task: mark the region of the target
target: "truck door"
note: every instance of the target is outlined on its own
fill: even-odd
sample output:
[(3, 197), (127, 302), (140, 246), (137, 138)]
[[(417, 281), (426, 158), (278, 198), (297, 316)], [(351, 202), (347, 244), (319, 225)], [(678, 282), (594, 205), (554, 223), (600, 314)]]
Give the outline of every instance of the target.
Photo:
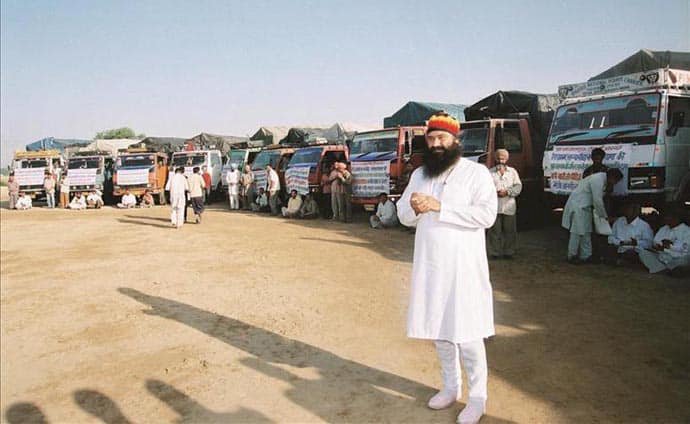
[(673, 97), (669, 96), (668, 115), (667, 119), (668, 125), (665, 136), (665, 146), (666, 154), (665, 161), (666, 165), (665, 176), (665, 186), (668, 191), (667, 197), (673, 196), (678, 188), (681, 180), (688, 171), (690, 159), (690, 98)]
[(214, 188), (219, 186), (221, 180), (222, 166), (220, 155), (218, 152), (211, 153), (210, 167), (211, 165), (210, 175), (211, 173), (212, 187)]

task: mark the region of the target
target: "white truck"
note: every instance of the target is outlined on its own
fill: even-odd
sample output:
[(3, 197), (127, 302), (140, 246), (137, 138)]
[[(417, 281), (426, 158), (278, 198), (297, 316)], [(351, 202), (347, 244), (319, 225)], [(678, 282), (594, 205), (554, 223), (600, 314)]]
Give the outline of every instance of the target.
[(184, 172), (186, 176), (192, 175), (194, 167), (199, 167), (202, 174), (204, 165), (211, 177), (211, 186), (218, 196), (222, 196), (222, 170), (223, 164), (221, 152), (218, 150), (192, 150), (188, 151), (173, 152), (169, 178), (171, 178), (175, 170), (179, 167), (184, 167)]
[(563, 205), (568, 195), (576, 187), (584, 169), (591, 164), (590, 155), (593, 148), (601, 147), (606, 153), (604, 165), (621, 169), (625, 178), (614, 188), (614, 195), (624, 195), (645, 205), (657, 207), (677, 198), (680, 182), (690, 166), (690, 71), (670, 69), (655, 70), (560, 86), (558, 91), (562, 101), (555, 114), (549, 134), (543, 160), (544, 189), (555, 208)]
[(41, 150), (37, 151), (17, 151), (14, 156), (11, 169), (19, 185), (19, 189), (33, 198), (44, 197), (45, 193), (43, 186), (46, 171), (55, 176), (59, 185), (65, 164), (65, 159), (61, 152), (54, 150)]

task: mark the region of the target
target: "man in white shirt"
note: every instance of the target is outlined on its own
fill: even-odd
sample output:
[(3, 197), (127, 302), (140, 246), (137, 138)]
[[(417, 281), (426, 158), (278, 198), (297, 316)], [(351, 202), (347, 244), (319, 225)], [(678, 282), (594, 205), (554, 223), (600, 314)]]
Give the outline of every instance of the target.
[(195, 215), (195, 219), (197, 224), (201, 223), (201, 219), (204, 209), (204, 201), (203, 201), (206, 183), (200, 173), (200, 167), (193, 167), (193, 173), (188, 179), (191, 204)]
[(296, 190), (292, 189), (290, 194), (290, 198), (288, 201), (287, 207), (282, 207), (281, 210), (283, 217), (290, 218), (294, 218), (298, 216), (300, 209), (302, 205), (302, 199)]
[(682, 212), (679, 207), (668, 210), (664, 215), (664, 221), (666, 225), (660, 229), (654, 239), (652, 247), (647, 249), (639, 249), (639, 255), (640, 261), (647, 267), (650, 273), (657, 273), (665, 270), (682, 273), (687, 272), (690, 267), (690, 226), (683, 223), (680, 219)]
[(522, 189), (522, 184), (518, 173), (514, 168), (507, 166), (509, 156), (509, 152), (505, 149), (499, 149), (495, 151), (496, 161), (496, 165), (490, 171), (496, 190), (498, 198), (498, 203), (497, 218), (494, 224), (488, 231), (488, 251), (491, 258), (496, 259), (503, 257), (511, 260), (515, 252), (517, 240), (516, 215), (516, 198), (520, 193)]
[(640, 218), (641, 208), (639, 204), (631, 203), (626, 203), (623, 209), (624, 216), (617, 219), (612, 226), (612, 234), (608, 236), (608, 245), (609, 247), (607, 257), (615, 260), (618, 265), (622, 259), (637, 262), (637, 253), (638, 249), (645, 249), (651, 247), (654, 235), (652, 229), (649, 224)]
[(231, 169), (226, 175), (226, 182), (228, 185), (228, 189), (229, 207), (231, 210), (235, 210), (239, 209), (239, 196), (240, 172), (236, 168), (236, 164), (231, 164)]
[(18, 210), (27, 210), (32, 208), (32, 199), (23, 192), (19, 192), (18, 197), (18, 198), (15, 204), (15, 208)]
[(133, 208), (136, 207), (137, 202), (136, 197), (132, 194), (131, 193), (129, 189), (126, 189), (125, 194), (121, 197), (121, 202), (117, 204), (117, 207), (123, 209)]
[(279, 201), (278, 196), (281, 188), (280, 184), (280, 180), (278, 175), (276, 171), (270, 165), (266, 165), (266, 171), (268, 190), (268, 199), (270, 210), (273, 215), (277, 215), (279, 212), (278, 205)]
[(185, 221), (185, 215), (187, 199), (187, 193), (189, 189), (188, 181), (184, 174), (184, 167), (177, 167), (168, 182), (168, 188), (170, 195), (171, 217), (171, 224), (173, 227), (178, 229), (182, 227)]
[(378, 197), (379, 204), (378, 202), (376, 214), (370, 217), (370, 226), (375, 229), (394, 227), (398, 225), (397, 211), (395, 205), (388, 197), (387, 193), (380, 193)]
[(94, 190), (87, 195), (86, 199), (87, 207), (89, 208), (93, 208), (100, 209), (104, 204), (100, 191), (96, 190)]
[(69, 204), (69, 208), (75, 210), (83, 210), (87, 208), (86, 199), (83, 194), (82, 192), (77, 192), (75, 196), (74, 196)]
[(613, 168), (603, 172), (593, 174), (581, 180), (576, 188), (570, 195), (564, 208), (561, 225), (570, 232), (567, 258), (569, 263), (576, 264), (591, 262), (592, 250), (591, 234), (593, 230), (594, 211), (600, 219), (606, 219), (608, 215), (604, 203), (604, 196), (607, 191), (611, 191), (612, 187), (624, 177), (619, 169)]

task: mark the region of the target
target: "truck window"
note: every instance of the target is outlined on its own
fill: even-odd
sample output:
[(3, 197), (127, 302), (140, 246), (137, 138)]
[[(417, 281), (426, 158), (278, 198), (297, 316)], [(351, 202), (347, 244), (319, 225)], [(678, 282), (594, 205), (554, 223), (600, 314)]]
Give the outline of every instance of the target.
[(677, 133), (678, 128), (686, 128), (690, 127), (690, 98), (669, 97), (668, 116), (668, 135), (672, 137)]
[(522, 152), (522, 138), (520, 129), (519, 124), (515, 123), (504, 123), (502, 130), (502, 146), (497, 146), (497, 148), (503, 148), (507, 150), (512, 153), (515, 152)]
[(424, 135), (417, 135), (413, 137), (412, 142), (412, 149), (411, 153), (414, 154), (418, 154), (424, 153), (424, 152), (426, 148), (426, 140)]

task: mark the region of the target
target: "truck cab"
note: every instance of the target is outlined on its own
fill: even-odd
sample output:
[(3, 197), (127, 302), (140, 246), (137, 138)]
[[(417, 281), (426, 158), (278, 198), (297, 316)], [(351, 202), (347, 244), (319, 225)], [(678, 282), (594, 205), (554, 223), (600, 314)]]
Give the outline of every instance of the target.
[(425, 147), (425, 126), (402, 126), (397, 127), (359, 133), (354, 136), (349, 150), (351, 167), (351, 171), (353, 175), (352, 196), (352, 203), (363, 206), (366, 210), (373, 210), (378, 202), (377, 196), (381, 193), (386, 193), (393, 199), (399, 198), (404, 190), (414, 169), (422, 165), (422, 157)]
[(12, 168), (15, 178), (19, 185), (19, 189), (33, 198), (45, 196), (43, 184), (46, 171), (55, 175), (57, 184), (60, 183), (62, 170), (65, 162), (64, 158), (60, 152), (56, 150), (43, 150), (39, 151), (21, 151), (15, 152), (12, 164)]
[(243, 173), (245, 165), (251, 165), (261, 150), (260, 148), (249, 148), (245, 149), (232, 149), (227, 153), (225, 164), (222, 169), (221, 181), (225, 191), (227, 189), (226, 174), (230, 171), (233, 164), (235, 165), (237, 170)]
[(578, 183), (584, 168), (591, 164), (590, 155), (593, 148), (600, 147), (607, 153), (603, 164), (618, 168), (623, 172), (624, 178), (614, 189), (614, 195), (627, 196), (646, 206), (658, 207), (676, 197), (682, 177), (687, 173), (690, 154), (690, 72), (672, 69), (659, 69), (654, 71), (638, 73), (558, 87), (563, 103), (557, 110), (551, 128), (543, 161), (544, 175), (544, 190), (548, 193), (553, 207), (561, 206)]
[[(345, 145), (331, 145), (325, 144), (315, 146), (305, 147), (297, 149), (287, 165), (287, 172), (300, 168), (308, 168), (307, 179), (308, 187), (302, 187), (297, 191), (306, 195), (305, 191), (321, 194), (321, 184), (322, 176), (330, 172), (329, 166), (335, 162), (347, 162), (349, 158), (348, 150)], [(285, 187), (289, 190), (294, 187)], [(288, 180), (287, 185), (291, 185)]]
[(113, 196), (118, 197), (123, 195), (127, 189), (136, 196), (140, 196), (147, 190), (158, 197), (159, 204), (165, 204), (165, 189), (168, 173), (168, 159), (166, 154), (161, 152), (150, 151), (138, 148), (136, 149), (128, 149), (120, 153), (115, 160), (113, 179)]
[(267, 147), (261, 150), (252, 163), (252, 170), (254, 174), (254, 183), (256, 192), (261, 187), (267, 188), (267, 181), (265, 167), (270, 164), (278, 174), (280, 179), (281, 189), (281, 195), (285, 193), (285, 172), (292, 156), (297, 149), (291, 147), (277, 146)]
[(102, 152), (78, 152), (69, 157), (67, 161), (67, 174), (70, 187), (70, 192), (87, 191), (97, 190), (108, 196), (112, 193), (113, 157), (108, 153)]
[(175, 168), (184, 167), (184, 174), (189, 177), (193, 172), (193, 167), (199, 167), (202, 173), (201, 169), (206, 166), (207, 170), (211, 177), (212, 186), (218, 195), (222, 192), (222, 156), (220, 150), (194, 150), (190, 151), (182, 151), (173, 153), (170, 173), (174, 172)]

